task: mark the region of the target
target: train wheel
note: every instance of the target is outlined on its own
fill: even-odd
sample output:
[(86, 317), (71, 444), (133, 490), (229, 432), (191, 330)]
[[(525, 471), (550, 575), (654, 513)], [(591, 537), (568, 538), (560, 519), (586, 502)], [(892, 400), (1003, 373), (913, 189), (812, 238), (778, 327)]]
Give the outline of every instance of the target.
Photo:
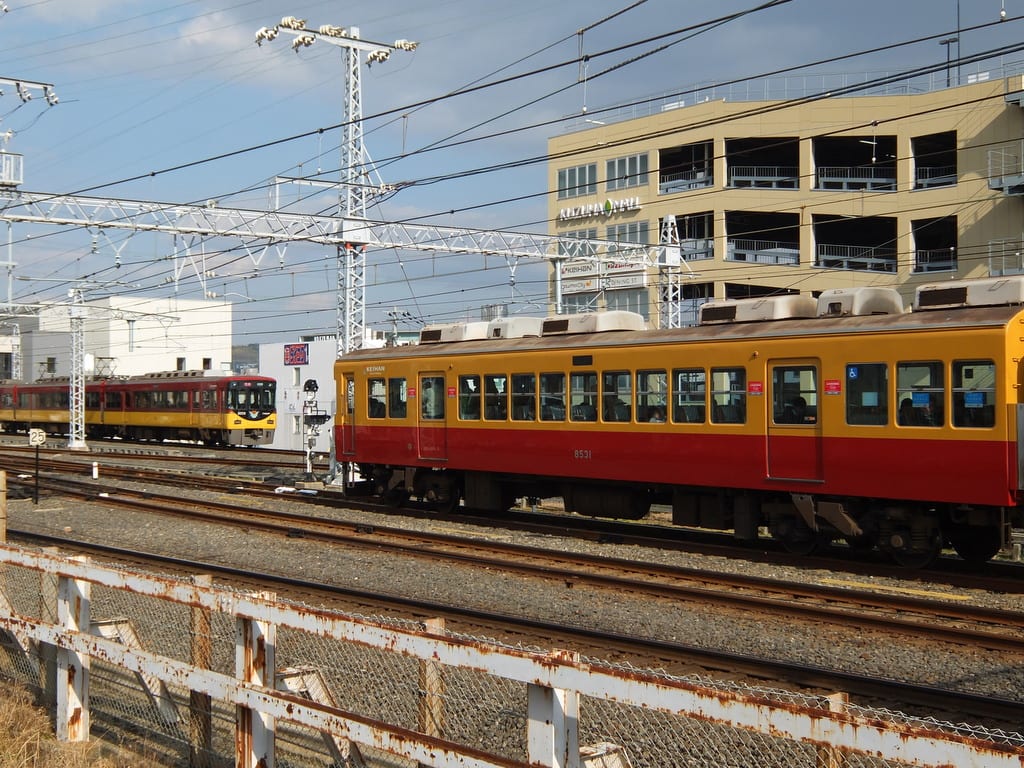
[(795, 517), (787, 517), (777, 521), (772, 527), (770, 531), (773, 537), (780, 542), (788, 552), (799, 555), (810, 555), (827, 543), (827, 539), (806, 525), (802, 520)]
[(397, 508), (404, 506), (411, 496), (403, 484), (387, 491), (383, 494), (382, 499), (387, 505)]
[(947, 527), (946, 534), (950, 544), (962, 559), (970, 563), (980, 564), (988, 561), (998, 553), (1002, 545), (1001, 529), (997, 526), (975, 526), (951, 524)]
[(937, 530), (927, 536), (927, 540), (920, 542), (913, 542), (908, 533), (899, 532), (893, 533), (881, 548), (887, 554), (900, 566), (910, 569), (917, 569), (926, 567), (932, 563), (942, 551), (942, 538)]
[(442, 514), (451, 514), (458, 510), (461, 500), (461, 494), (458, 485), (452, 484), (448, 489), (448, 493), (444, 496), (440, 496), (431, 502), (431, 508)]

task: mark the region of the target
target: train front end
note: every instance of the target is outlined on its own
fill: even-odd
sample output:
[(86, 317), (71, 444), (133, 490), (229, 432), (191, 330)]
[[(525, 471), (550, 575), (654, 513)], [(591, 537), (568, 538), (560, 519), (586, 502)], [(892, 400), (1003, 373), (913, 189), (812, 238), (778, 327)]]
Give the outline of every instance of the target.
[(223, 428), (224, 442), (229, 445), (248, 447), (268, 445), (273, 442), (277, 419), (276, 406), (276, 380), (265, 377), (248, 376), (225, 379), (223, 395)]

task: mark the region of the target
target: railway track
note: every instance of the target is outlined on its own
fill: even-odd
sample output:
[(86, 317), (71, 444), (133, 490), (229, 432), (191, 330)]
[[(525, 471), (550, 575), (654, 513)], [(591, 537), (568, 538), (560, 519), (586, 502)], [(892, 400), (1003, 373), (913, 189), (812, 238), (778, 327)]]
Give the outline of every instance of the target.
[(477, 568), (489, 568), (566, 585), (608, 589), (626, 594), (680, 603), (761, 613), (809, 622), (826, 621), (831, 625), (880, 631), (914, 638), (1024, 655), (1024, 613), (990, 609), (955, 601), (930, 599), (857, 588), (782, 581), (560, 551), (479, 537), (428, 532), (350, 522), (331, 517), (282, 510), (279, 505), (263, 510), (250, 505), (183, 498), (181, 493), (162, 494), (152, 491), (123, 489), (115, 493), (103, 491), (96, 484), (85, 480), (46, 480), (46, 488), (87, 499), (101, 498), (103, 504), (206, 523), (235, 526), (291, 538), (299, 537), (325, 545), (368, 548), (394, 556), (441, 559)]
[[(945, 642), (972, 648), (997, 648), (1001, 654), (1020, 654), (1020, 617), (1004, 611), (975, 611), (953, 603), (906, 598), (891, 599), (866, 589), (860, 598), (850, 586), (819, 589), (803, 583), (787, 585), (778, 581), (729, 576), (728, 581), (696, 569), (670, 568), (667, 576), (657, 567), (625, 560), (619, 573), (614, 558), (559, 555), (553, 564), (551, 548), (540, 548), (537, 561), (529, 562), (525, 547), (493, 541), (494, 537), (514, 535), (504, 528), (494, 532), (494, 520), (479, 520), (478, 535), (424, 534), (364, 521), (347, 522), (334, 507), (351, 507), (351, 501), (328, 494), (300, 498), (318, 505), (307, 509), (265, 487), (259, 492), (275, 501), (248, 496), (251, 485), (214, 477), (210, 489), (248, 495), (244, 504), (220, 502), (214, 510), (206, 499), (184, 500), (179, 477), (147, 470), (144, 490), (129, 492), (132, 482), (118, 483), (118, 492), (111, 493), (109, 479), (112, 469), (103, 468), (107, 482), (85, 480), (81, 460), (67, 470), (76, 473), (74, 481), (43, 477), (53, 499), (65, 494), (137, 511), (145, 503), (145, 513), (195, 518), (200, 513), (205, 524), (234, 526), (330, 547), (362, 547), (403, 568), (404, 558), (445, 558), (452, 566), (508, 572), (515, 566), (524, 577), (561, 585), (561, 589), (602, 589), (630, 595), (630, 599), (660, 601), (666, 611), (708, 609), (765, 617), (765, 623), (829, 626), (854, 625), (860, 631), (898, 633), (904, 640), (884, 640), (889, 643), (927, 644), (940, 642), (932, 627), (946, 627)], [(594, 631), (552, 622), (523, 621), (516, 630), (495, 613), (488, 624), (459, 614), (467, 609), (425, 601), (331, 587), (337, 601), (350, 601), (348, 610), (371, 613), (406, 611), (418, 619), (446, 615), (454, 626), (466, 626), (468, 634), (513, 638), (513, 642), (577, 648), (597, 658), (687, 673), (738, 675), (764, 685), (813, 687), (815, 691), (845, 690), (869, 702), (890, 706), (905, 702), (908, 711), (923, 707), (923, 716), (945, 711), (957, 719), (967, 716), (1007, 730), (1019, 730), (1019, 704), (996, 696), (958, 692), (949, 695), (965, 697), (955, 703), (931, 686), (905, 686), (897, 680), (873, 680), (812, 665), (788, 664), (740, 654), (718, 654), (707, 649), (628, 634)], [(274, 587), (280, 575), (249, 573), (254, 589)], [(64, 547), (100, 547), (59, 535), (40, 543)], [(190, 573), (225, 568), (212, 563), (183, 561), (181, 568)], [(174, 495), (158, 494), (153, 488), (157, 478), (178, 486)], [(306, 591), (317, 584), (296, 580), (295, 590)], [(771, 672), (773, 663), (792, 668), (787, 674)], [(552, 522), (546, 533), (567, 532)], [(544, 530), (544, 525), (526, 521), (522, 526)], [(606, 535), (580, 532), (580, 537), (593, 539)], [(466, 521), (459, 514), (440, 521)], [(936, 613), (926, 602), (942, 603)], [(41, 536), (27, 529), (17, 535)], [(323, 594), (308, 593), (321, 602)]]
[(1024, 702), (826, 669), (812, 665), (729, 653), (683, 644), (508, 615), (501, 613), (336, 586), (247, 569), (60, 538), (11, 531), (24, 541), (145, 568), (179, 571), (183, 576), (209, 572), (237, 586), (260, 590), (273, 589), (277, 594), (339, 609), (374, 615), (406, 616), (415, 620), (443, 618), (449, 631), (542, 647), (570, 647), (587, 657), (665, 671), (677, 675), (726, 675), (733, 682), (746, 680), (757, 686), (768, 685), (814, 693), (844, 691), (867, 705), (878, 703), (907, 712), (923, 707), (929, 718), (946, 714), (955, 722), (967, 717), (986, 727), (1013, 730), (1024, 717)]
[[(160, 468), (139, 465), (140, 456), (119, 454), (104, 457), (99, 471), (103, 478), (163, 484), (168, 483), (168, 474), (186, 479), (192, 489), (277, 499), (283, 490), (304, 503), (321, 507), (373, 511), (385, 519), (396, 516), (426, 517), (491, 528), (575, 536), (579, 538), (691, 552), (828, 570), (840, 563), (845, 571), (867, 578), (887, 577), (905, 580), (922, 576), (959, 588), (984, 590), (1010, 594), (1024, 594), (1024, 563), (992, 562), (979, 569), (954, 558), (943, 559), (920, 574), (895, 566), (883, 558), (868, 558), (839, 547), (820, 557), (794, 555), (768, 540), (757, 545), (739, 544), (726, 534), (659, 524), (655, 521), (630, 522), (588, 518), (552, 510), (511, 510), (499, 516), (492, 513), (477, 515), (467, 507), (447, 516), (425, 508), (407, 507), (400, 509), (330, 491), (317, 493), (279, 484), (289, 473), (293, 483), (302, 477), (304, 466), (269, 463), (274, 472), (265, 473), (266, 464), (220, 459), (216, 465), (224, 469), (223, 475), (209, 467), (203, 455), (173, 456), (171, 471), (163, 467), (165, 455), (158, 456)], [(94, 457), (59, 451), (47, 458), (46, 472), (80, 477), (90, 473)], [(0, 467), (29, 474), (34, 471), (26, 449), (4, 456), (6, 448), (0, 446)], [(263, 455), (264, 448), (248, 452)]]

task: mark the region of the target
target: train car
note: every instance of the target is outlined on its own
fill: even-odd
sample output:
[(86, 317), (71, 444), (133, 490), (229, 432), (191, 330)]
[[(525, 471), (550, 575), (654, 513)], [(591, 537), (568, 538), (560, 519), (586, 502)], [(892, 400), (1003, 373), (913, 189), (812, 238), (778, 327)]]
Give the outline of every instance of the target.
[(919, 289), (913, 311), (904, 311), (901, 297), (891, 289), (828, 290), (817, 299), (796, 295), (705, 304), (699, 327), (643, 331), (640, 316), (620, 312), (425, 328), (418, 345), (354, 351), (337, 360), (336, 452), (363, 478), (370, 492), (399, 501), (415, 496), (447, 510), (463, 499), (474, 508), (505, 510), (519, 497), (563, 498), (566, 510), (592, 516), (640, 519), (654, 503), (668, 504), (676, 524), (732, 530), (737, 538), (755, 541), (762, 527), (792, 551), (809, 552), (830, 541), (844, 540), (854, 547), (877, 547), (908, 567), (928, 564), (947, 544), (968, 561), (987, 561), (1007, 544), (1012, 527), (1022, 527), (1021, 383), (1024, 354), (1024, 279), (951, 282)]
[[(225, 375), (209, 371), (176, 371), (129, 377), (88, 380), (85, 387), (85, 425), (87, 438), (116, 438), (137, 441), (187, 440), (213, 445), (257, 446), (272, 443), (276, 424), (276, 382), (272, 378), (247, 375)], [(0, 428), (9, 432), (24, 431), (32, 427), (44, 428), (52, 434), (65, 435), (69, 433), (70, 381), (54, 378), (29, 384), (7, 383), (0, 385)]]

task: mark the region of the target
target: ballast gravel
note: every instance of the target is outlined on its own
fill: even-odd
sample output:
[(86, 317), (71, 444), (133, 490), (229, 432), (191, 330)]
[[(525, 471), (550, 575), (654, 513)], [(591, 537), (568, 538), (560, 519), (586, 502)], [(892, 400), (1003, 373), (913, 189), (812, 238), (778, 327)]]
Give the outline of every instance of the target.
[[(817, 665), (850, 673), (890, 678), (1015, 700), (1024, 698), (1024, 657), (979, 650), (809, 622), (774, 621), (732, 609), (680, 604), (666, 609), (666, 602), (580, 586), (574, 586), (445, 562), (409, 561), (363, 548), (348, 549), (299, 538), (285, 538), (249, 530), (122, 510), (91, 502), (44, 496), (36, 506), (31, 499), (10, 499), (8, 505), (8, 529), (56, 536), (272, 573), (337, 585), (545, 620), (568, 623), (735, 653)], [(438, 530), (458, 535), (496, 538), (569, 552), (581, 552), (770, 578), (877, 588), (881, 592), (907, 590), (933, 592), (936, 599), (951, 599), (1024, 612), (1024, 596), (951, 589), (947, 586), (845, 575), (840, 571), (807, 570), (726, 558), (563, 537), (495, 530), (431, 519), (386, 518), (358, 510), (331, 510), (324, 515), (367, 524)], [(253, 499), (252, 505), (314, 514), (308, 505), (299, 505), (283, 494), (268, 501)], [(189, 490), (189, 496), (223, 500), (223, 495)]]

